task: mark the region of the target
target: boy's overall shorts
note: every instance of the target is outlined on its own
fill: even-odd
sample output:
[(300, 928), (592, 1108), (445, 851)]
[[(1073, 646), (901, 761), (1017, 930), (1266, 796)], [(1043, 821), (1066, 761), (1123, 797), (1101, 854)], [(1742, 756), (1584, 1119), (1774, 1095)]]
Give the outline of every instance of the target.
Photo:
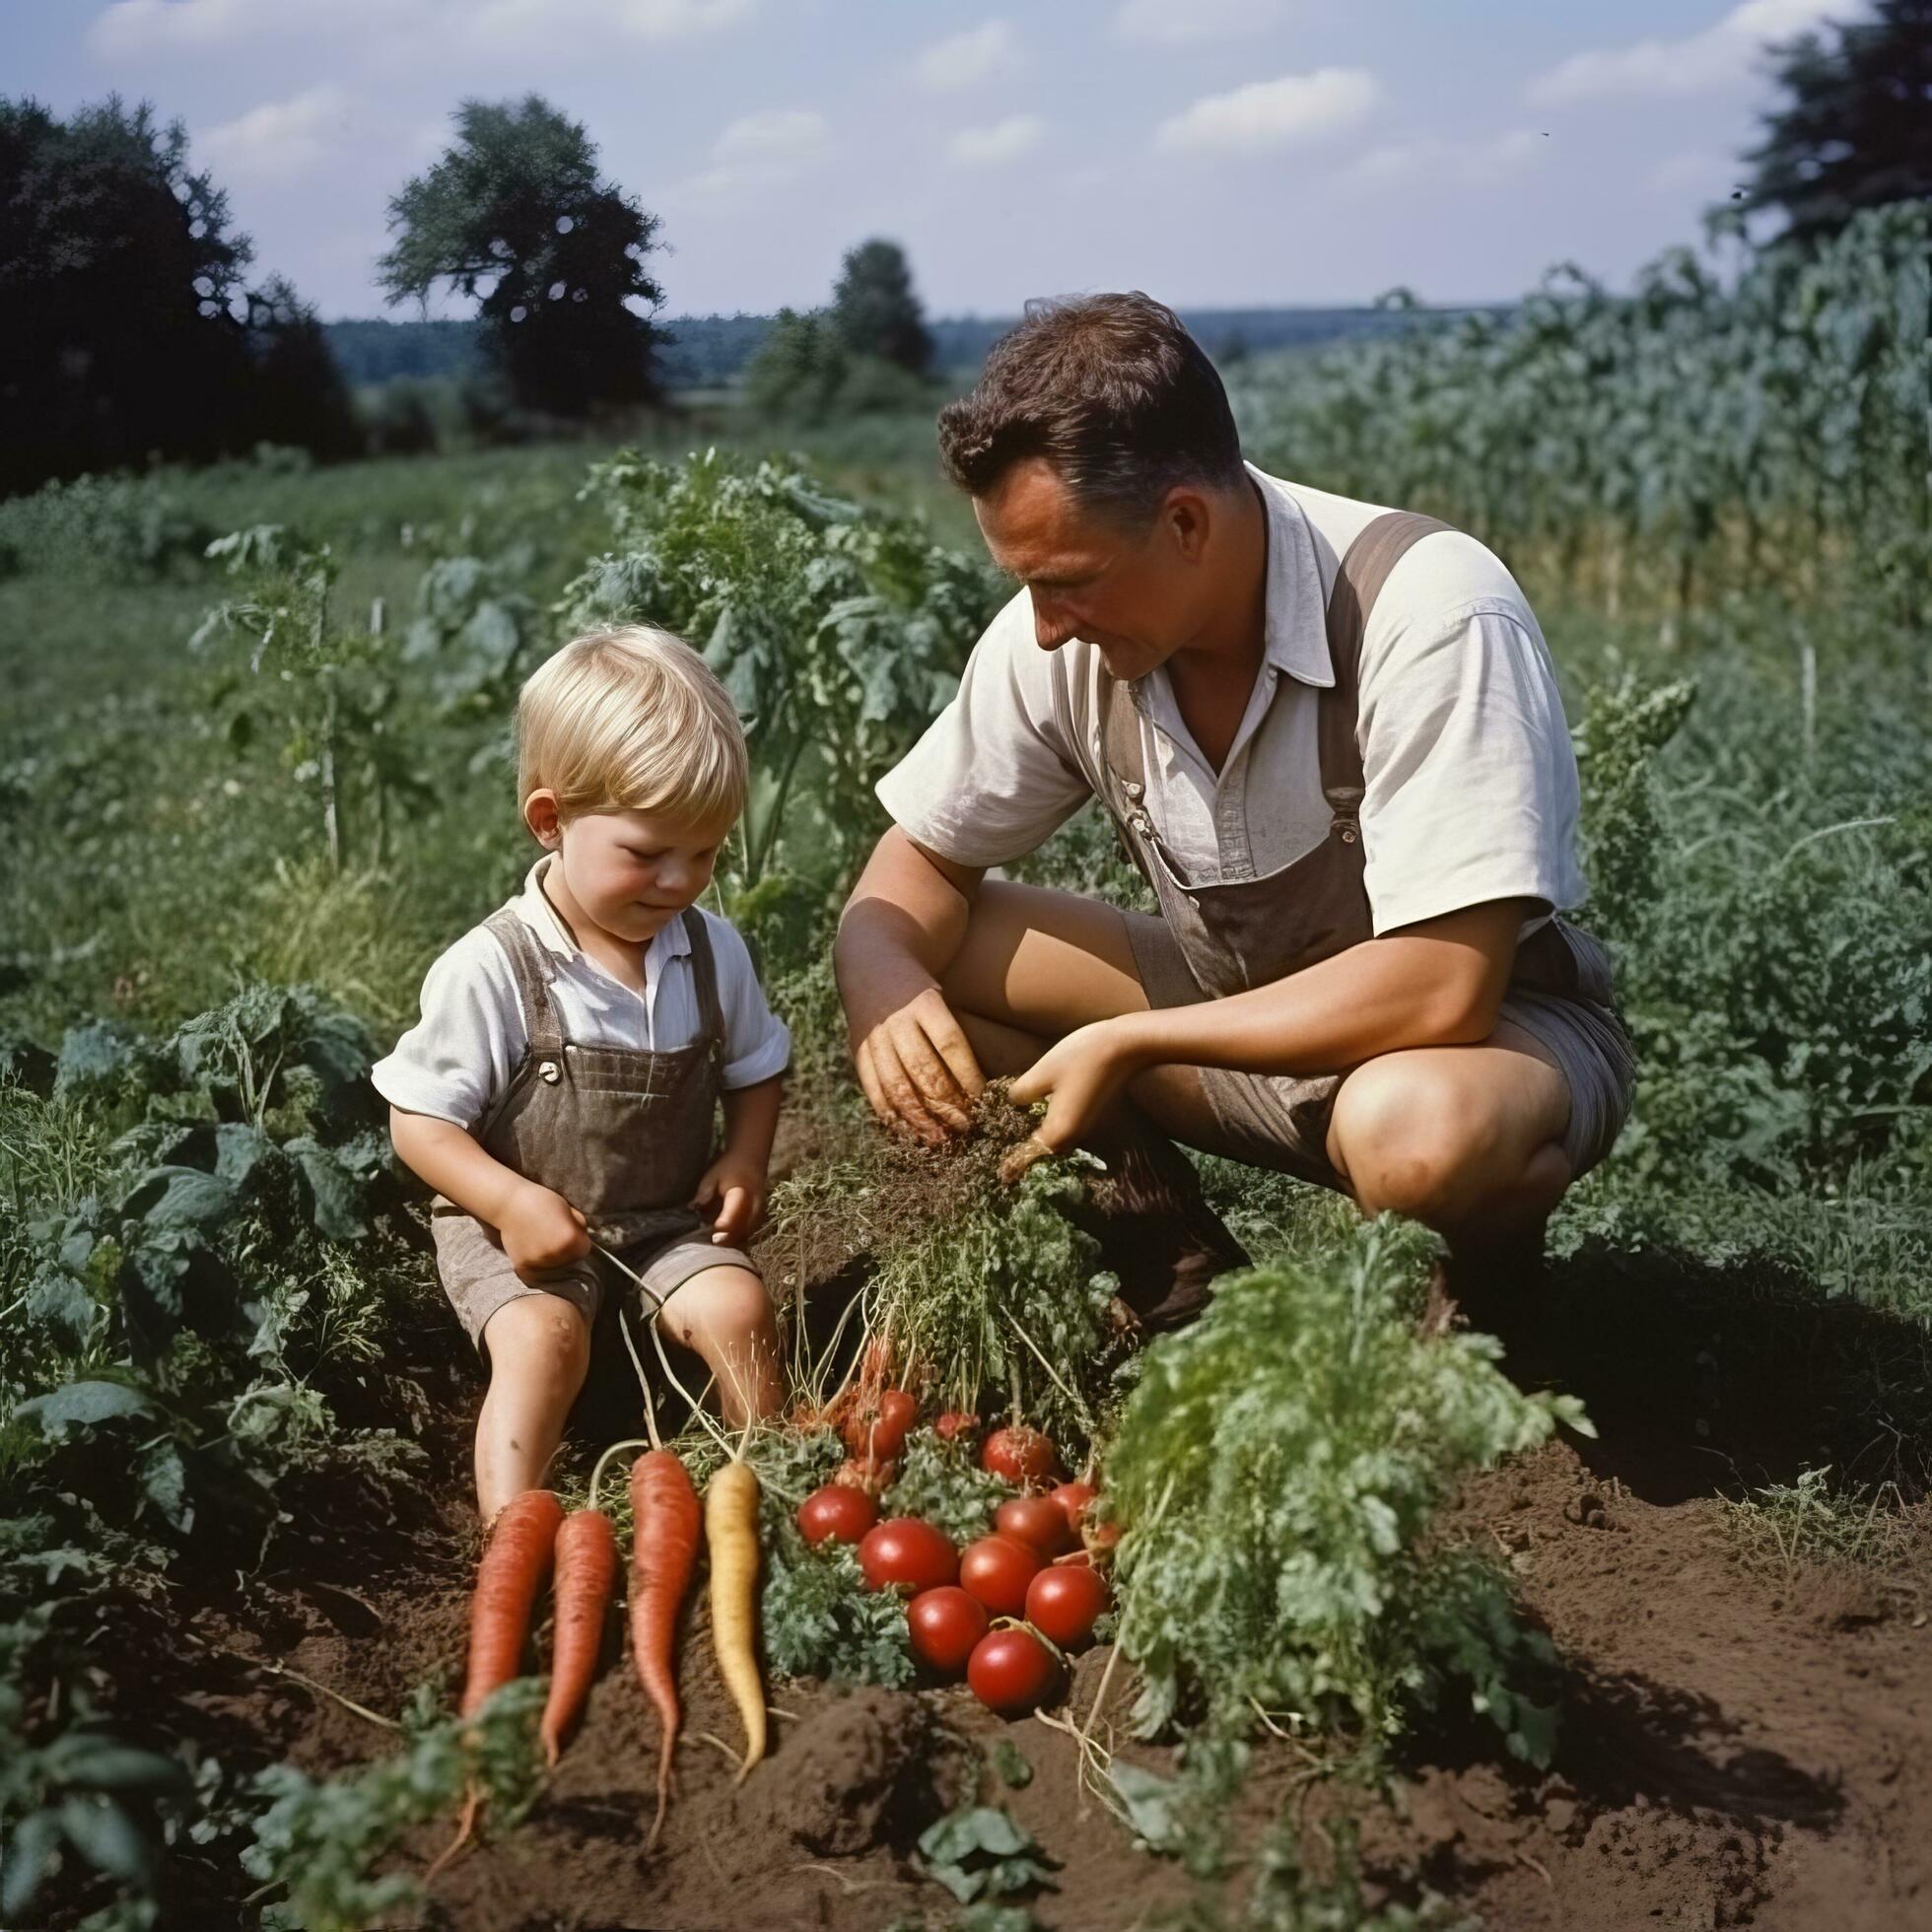
[[(594, 1238), (618, 1254), (659, 1299), (708, 1267), (755, 1268), (742, 1250), (713, 1242), (690, 1202), (712, 1157), (725, 1038), (714, 958), (703, 916), (684, 912), (700, 1014), (699, 1036), (684, 1049), (654, 1051), (581, 1045), (564, 1038), (550, 992), (549, 955), (521, 918), (507, 907), (486, 923), (511, 962), (527, 1025), (528, 1048), (504, 1096), (477, 1134), (483, 1148), (514, 1171), (556, 1192), (584, 1213)], [(533, 1292), (561, 1295), (594, 1323), (611, 1274), (594, 1253), (528, 1283), (510, 1265), (497, 1232), (439, 1195), (432, 1208), (432, 1228), (444, 1289), (480, 1353), (486, 1323), (506, 1302)]]

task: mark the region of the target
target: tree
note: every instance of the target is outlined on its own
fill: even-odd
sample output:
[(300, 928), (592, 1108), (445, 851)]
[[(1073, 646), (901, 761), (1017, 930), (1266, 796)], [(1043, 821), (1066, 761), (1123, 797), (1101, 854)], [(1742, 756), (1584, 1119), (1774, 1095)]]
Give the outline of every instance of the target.
[(247, 237), (229, 233), (227, 200), (206, 174), (188, 168), (186, 133), (178, 121), (162, 130), (147, 103), (131, 109), (111, 96), (104, 104), (80, 108), (65, 124), (34, 101), (0, 101), (0, 404), (8, 430), (0, 442), (0, 490), (29, 489), (49, 478), (126, 466), (154, 452), (201, 459), (238, 446), (244, 433), (240, 406), (249, 370), (242, 326), (234, 310), (251, 250)]
[(1836, 233), (1860, 209), (1932, 195), (1932, 0), (1879, 0), (1871, 17), (1828, 28), (1834, 39), (1809, 33), (1775, 51), (1773, 72), (1787, 99), (1763, 118), (1763, 139), (1745, 157), (1755, 172), (1736, 203), (1741, 214), (1768, 208), (1783, 211), (1790, 239), (1811, 245)]
[(322, 460), (337, 460), (361, 453), (365, 442), (344, 378), (314, 309), (301, 301), (289, 281), (276, 275), (247, 297), (247, 340), (254, 367), (253, 429), (259, 440), (306, 448)]
[(564, 415), (584, 416), (597, 407), (649, 401), (657, 392), (652, 357), (660, 334), (652, 321), (663, 293), (644, 267), (660, 224), (632, 197), (598, 175), (596, 151), (585, 128), (532, 94), (515, 104), (465, 101), (455, 114), (457, 139), (428, 173), (410, 179), (388, 208), (394, 243), (378, 267), (391, 303), (427, 300), (439, 282), (478, 302), (487, 349), (519, 404)]
[(874, 238), (846, 252), (834, 296), (832, 316), (841, 340), (854, 355), (877, 357), (917, 376), (927, 373), (934, 350), (903, 249), (896, 242)]

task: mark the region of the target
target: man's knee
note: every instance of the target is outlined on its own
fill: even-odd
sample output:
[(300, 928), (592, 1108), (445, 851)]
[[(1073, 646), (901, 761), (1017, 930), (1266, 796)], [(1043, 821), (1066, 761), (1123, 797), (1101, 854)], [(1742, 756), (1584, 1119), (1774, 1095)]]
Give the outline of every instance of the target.
[(1427, 1063), (1367, 1063), (1346, 1079), (1337, 1095), (1329, 1136), (1329, 1154), (1364, 1212), (1393, 1210), (1438, 1228), (1454, 1227), (1481, 1212), (1485, 1202), (1515, 1180), (1496, 1171), (1508, 1145), (1508, 1135), (1494, 1108), (1483, 1104), (1452, 1076)]

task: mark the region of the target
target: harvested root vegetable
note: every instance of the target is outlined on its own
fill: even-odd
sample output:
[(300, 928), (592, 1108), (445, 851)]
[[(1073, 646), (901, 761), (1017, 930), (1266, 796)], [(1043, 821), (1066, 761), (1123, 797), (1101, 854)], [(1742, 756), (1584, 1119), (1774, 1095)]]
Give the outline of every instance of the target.
[(500, 1512), (480, 1565), (473, 1599), (466, 1682), (460, 1708), (462, 1716), (472, 1716), (496, 1690), (516, 1678), (529, 1631), (533, 1608), (550, 1569), (563, 1511), (555, 1495), (546, 1489), (531, 1489), (518, 1496)]
[(993, 1630), (974, 1647), (966, 1667), (969, 1686), (986, 1706), (1004, 1715), (1023, 1715), (1037, 1708), (1054, 1691), (1061, 1674), (1060, 1661), (1037, 1634), (1023, 1626), (1011, 1625)]
[(917, 1402), (907, 1391), (888, 1388), (878, 1394), (874, 1401), (855, 1403), (847, 1412), (841, 1426), (842, 1436), (853, 1458), (888, 1462), (899, 1456), (917, 1416)]
[(1013, 1424), (994, 1431), (985, 1441), (980, 1458), (984, 1469), (1020, 1488), (1040, 1487), (1059, 1473), (1058, 1457), (1052, 1441), (1042, 1432), (1024, 1424)]
[(866, 1455), (850, 1456), (834, 1473), (831, 1484), (859, 1492), (875, 1499), (897, 1479), (899, 1464), (895, 1461), (883, 1460)]
[(549, 1767), (559, 1762), (563, 1740), (582, 1712), (595, 1672), (619, 1560), (614, 1531), (609, 1517), (592, 1505), (565, 1516), (555, 1538), (555, 1613), (551, 1683), (538, 1733)]
[(971, 1411), (946, 1411), (936, 1417), (932, 1425), (935, 1434), (945, 1441), (961, 1440), (971, 1442), (979, 1433), (980, 1417)]
[(796, 1521), (806, 1543), (815, 1547), (828, 1542), (858, 1544), (877, 1520), (877, 1507), (870, 1494), (860, 1488), (833, 1482), (812, 1492), (799, 1507)]
[(964, 1671), (972, 1652), (989, 1630), (990, 1621), (986, 1606), (959, 1586), (948, 1585), (921, 1592), (906, 1606), (909, 1641), (916, 1655), (933, 1669), (955, 1678)]
[(760, 1562), (757, 1524), (760, 1489), (756, 1474), (742, 1461), (729, 1461), (718, 1470), (707, 1486), (704, 1523), (711, 1552), (711, 1602), (714, 1647), (721, 1676), (740, 1713), (746, 1734), (746, 1752), (736, 1774), (739, 1781), (764, 1758), (767, 1740), (767, 1718), (764, 1690), (755, 1650), (756, 1599)]
[(1070, 1550), (1074, 1544), (1074, 1532), (1066, 1513), (1055, 1498), (1057, 1490), (1054, 1497), (1033, 1495), (1014, 1497), (1000, 1503), (995, 1511), (995, 1528), (1000, 1534), (1027, 1545), (1047, 1557), (1055, 1557)]
[(1033, 1547), (1008, 1536), (997, 1535), (976, 1540), (960, 1553), (959, 1586), (998, 1616), (1017, 1617), (1024, 1608), (1029, 1584), (1042, 1567), (1042, 1553)]
[(867, 1586), (872, 1589), (901, 1588), (917, 1593), (954, 1583), (958, 1570), (958, 1556), (949, 1539), (935, 1527), (918, 1518), (898, 1517), (885, 1520), (866, 1533), (859, 1547), (859, 1558)]
[(1050, 1493), (1051, 1499), (1062, 1511), (1072, 1533), (1077, 1538), (1082, 1532), (1089, 1511), (1098, 1491), (1092, 1484), (1082, 1481), (1073, 1481), (1058, 1484)]
[(1105, 1579), (1088, 1563), (1069, 1562), (1043, 1568), (1030, 1581), (1024, 1599), (1025, 1620), (1061, 1648), (1077, 1651), (1091, 1642), (1095, 1623), (1108, 1605), (1109, 1593)]
[(702, 1525), (700, 1502), (681, 1460), (670, 1450), (655, 1447), (635, 1460), (629, 1477), (635, 1533), (629, 1583), (629, 1615), (635, 1664), (642, 1686), (658, 1713), (662, 1731), (657, 1779), (656, 1810), (647, 1848), (656, 1843), (667, 1809), (674, 1750), (681, 1717), (676, 1686), (674, 1656), (679, 1616), (695, 1565)]

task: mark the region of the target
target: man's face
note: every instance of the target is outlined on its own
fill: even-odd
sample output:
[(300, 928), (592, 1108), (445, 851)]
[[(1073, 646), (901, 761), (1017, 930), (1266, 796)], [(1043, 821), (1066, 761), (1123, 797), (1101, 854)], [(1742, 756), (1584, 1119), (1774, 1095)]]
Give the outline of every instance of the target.
[(1126, 679), (1140, 677), (1190, 642), (1202, 626), (1206, 573), (1199, 567), (1207, 523), (1202, 496), (1182, 488), (1172, 491), (1151, 522), (1139, 531), (1080, 506), (1045, 458), (1028, 457), (1011, 465), (986, 495), (974, 499), (975, 514), (995, 564), (1029, 588), (1038, 644), (1050, 652), (1077, 637), (1095, 645), (1110, 675)]

